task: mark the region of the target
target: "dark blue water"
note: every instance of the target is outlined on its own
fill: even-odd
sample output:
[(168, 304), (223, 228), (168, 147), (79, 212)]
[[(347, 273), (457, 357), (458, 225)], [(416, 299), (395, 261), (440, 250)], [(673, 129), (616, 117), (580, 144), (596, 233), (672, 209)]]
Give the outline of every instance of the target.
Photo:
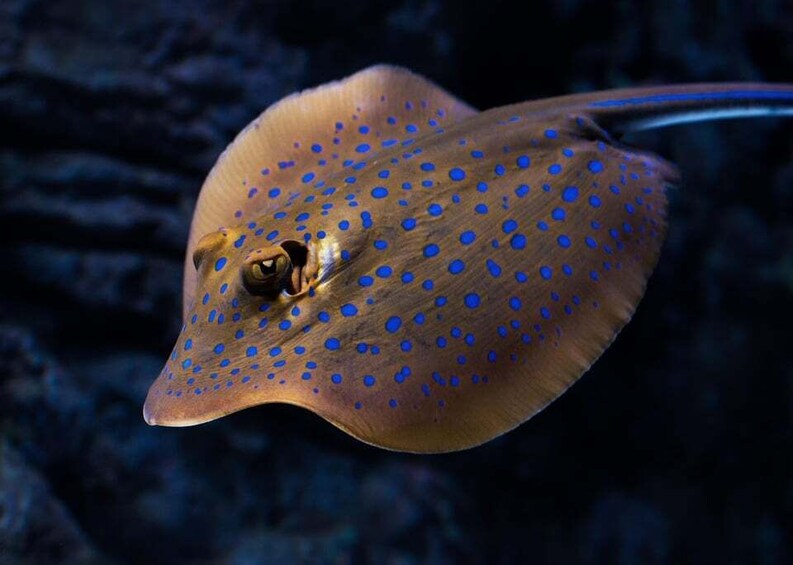
[(306, 411), (282, 406), (259, 407), (204, 426), (181, 429), (149, 428), (140, 417), (144, 395), (168, 354), (178, 330), (183, 249), (195, 196), (212, 163), (238, 130), (268, 105), (293, 91), (347, 75), (374, 62), (391, 62), (417, 70), (479, 108), (568, 92), (642, 84), (734, 80), (793, 81), (793, 14), (785, 0), (708, 2), (406, 1), (386, 3), (268, 1), (130, 2), (5, 0), (0, 7), (0, 483), (0, 563), (688, 563), (786, 563), (793, 559), (790, 332), (793, 171), (792, 122), (759, 120), (679, 127), (636, 135), (631, 141), (679, 163), (686, 182), (671, 198), (671, 228), (659, 265), (633, 321), (589, 373), (539, 417), (484, 447), (452, 455), (424, 457), (388, 453), (358, 443)]

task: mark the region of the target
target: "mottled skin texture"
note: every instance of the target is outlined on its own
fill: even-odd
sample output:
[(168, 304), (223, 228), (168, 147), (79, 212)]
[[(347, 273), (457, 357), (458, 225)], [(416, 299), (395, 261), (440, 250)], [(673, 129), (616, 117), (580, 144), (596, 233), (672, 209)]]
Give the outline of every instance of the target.
[[(283, 402), (306, 407), (363, 441), (390, 449), (420, 452), (452, 451), (480, 444), (520, 424), (561, 394), (594, 362), (632, 315), (658, 257), (665, 230), (666, 188), (679, 180), (675, 168), (659, 158), (618, 144), (599, 124), (606, 123), (618, 130), (625, 111), (591, 106), (608, 96), (572, 97), (476, 112), (431, 84), (403, 70), (376, 66), (347, 80), (285, 100), (247, 128), (221, 158), (202, 189), (192, 227), (185, 269), (185, 324), (170, 359), (150, 391), (143, 413), (150, 424), (195, 425), (256, 404)], [(654, 118), (658, 103), (628, 113), (633, 120)]]

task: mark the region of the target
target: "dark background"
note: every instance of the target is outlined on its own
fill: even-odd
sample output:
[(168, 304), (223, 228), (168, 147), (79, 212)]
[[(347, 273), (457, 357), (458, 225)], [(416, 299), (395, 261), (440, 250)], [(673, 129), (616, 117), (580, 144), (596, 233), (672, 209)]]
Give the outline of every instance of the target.
[(258, 407), (204, 426), (181, 429), (149, 428), (141, 418), (142, 402), (178, 332), (183, 248), (197, 190), (216, 157), (242, 126), (286, 93), (342, 77), (375, 62), (397, 63), (421, 72), (479, 108), (568, 92), (621, 86), (692, 81), (793, 80), (793, 11), (788, 0), (675, 1), (591, 1), (407, 0), (385, 4), (344, 1), (1, 0), (0, 7), (0, 563), (348, 563), (790, 563), (793, 558), (793, 393), (789, 329), (793, 287), (793, 129), (791, 121), (759, 119), (679, 127), (636, 135), (630, 140), (681, 165), (685, 186), (671, 195), (671, 228), (659, 265), (632, 323), (588, 374), (551, 407), (522, 427), (480, 448), (445, 456), (409, 456), (361, 445), (307, 411), (283, 406)]

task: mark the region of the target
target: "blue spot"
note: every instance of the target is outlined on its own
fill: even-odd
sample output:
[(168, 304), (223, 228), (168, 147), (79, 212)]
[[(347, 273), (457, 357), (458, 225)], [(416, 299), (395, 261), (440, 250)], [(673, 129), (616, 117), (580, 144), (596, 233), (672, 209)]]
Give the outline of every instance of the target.
[(371, 375), (365, 375), (363, 378), (363, 382), (366, 387), (373, 387), (376, 381), (375, 377)]
[(269, 189), (268, 194), (269, 198), (273, 199), (279, 196), (281, 192), (280, 188), (276, 188)]
[[(439, 336), (436, 340), (436, 345), (440, 348), (445, 348), (447, 344), (447, 340), (444, 336)], [(443, 382), (437, 379), (436, 378), (436, 382), (442, 383)]]
[(509, 305), (512, 310), (517, 311), (521, 309), (522, 305), (522, 304), (521, 300), (517, 297), (512, 296), (509, 300)]
[(509, 234), (517, 229), (518, 225), (516, 221), (510, 219), (510, 220), (505, 221), (502, 225), (502, 230), (505, 234)]
[(390, 333), (395, 333), (401, 327), (402, 321), (398, 316), (392, 316), (385, 322), (385, 329)]
[(414, 133), (418, 131), (418, 127), (412, 124), (408, 124), (405, 128), (406, 131), (410, 133)]
[(348, 230), (348, 229), (350, 225), (349, 221), (345, 220), (343, 220), (338, 223), (339, 230), (345, 231)]
[(239, 248), (243, 245), (246, 238), (246, 235), (242, 234), (234, 243), (234, 248)]
[(329, 350), (338, 350), (340, 347), (340, 341), (336, 338), (328, 338), (325, 342), (325, 348)]
[(359, 129), (359, 133), (363, 134), (367, 134), (369, 131), (369, 127), (365, 125), (363, 125), (358, 128)]
[(323, 323), (327, 323), (330, 319), (330, 315), (327, 311), (323, 311), (318, 314), (318, 319)]
[(427, 279), (422, 283), (422, 287), (423, 289), (428, 291), (433, 289), (434, 285), (434, 283), (431, 279)]
[(219, 271), (223, 269), (227, 262), (227, 259), (224, 257), (220, 257), (216, 262), (214, 268), (215, 271)]
[(539, 221), (537, 224), (538, 229), (539, 229), (542, 231), (546, 231), (550, 228), (549, 227), (547, 223), (543, 221)]
[(324, 239), (326, 236), (326, 232), (325, 232), (321, 230), (317, 232), (317, 238), (320, 239)]
[(548, 266), (541, 266), (539, 270), (540, 275), (543, 279), (548, 280), (552, 278), (552, 269)]
[(405, 272), (401, 277), (401, 281), (405, 284), (412, 282), (414, 280), (414, 276), (413, 273), (409, 272)]
[(558, 245), (563, 248), (569, 248), (571, 244), (570, 238), (566, 235), (560, 235), (557, 239)]
[(464, 302), (467, 308), (473, 309), (479, 307), (481, 300), (480, 296), (476, 293), (468, 293), (464, 298)]
[(481, 193), (484, 193), (488, 191), (489, 187), (487, 183), (482, 181), (477, 184), (477, 191)]
[(597, 243), (595, 239), (590, 236), (585, 237), (585, 242), (588, 247), (593, 249), (597, 247)]
[(445, 305), (448, 301), (447, 297), (443, 296), (439, 296), (435, 298), (435, 304), (437, 307), (441, 307)]
[(429, 244), (424, 247), (423, 254), (425, 257), (430, 258), (438, 255), (440, 250), (438, 244)]
[(574, 151), (572, 149), (568, 148), (564, 148), (562, 151), (563, 155), (568, 158), (573, 156), (574, 155)]
[(567, 202), (574, 202), (578, 198), (579, 192), (578, 188), (575, 186), (567, 186), (563, 191), (562, 195), (562, 199)]
[(381, 266), (376, 269), (376, 275), (381, 278), (386, 278), (390, 277), (392, 273), (392, 269), (390, 266), (384, 265), (385, 266)]
[(516, 280), (520, 283), (524, 283), (528, 280), (528, 276), (522, 271), (517, 271), (514, 273)]
[(513, 235), (510, 241), (510, 244), (513, 249), (518, 250), (524, 249), (526, 245), (526, 236), (520, 233), (516, 233), (518, 234)]
[(499, 277), (502, 272), (502, 268), (496, 262), (491, 259), (487, 259), (486, 265), (491, 275), (495, 278)]
[(551, 165), (548, 168), (548, 173), (552, 175), (557, 175), (562, 172), (562, 167), (560, 164), (556, 163)]
[(599, 174), (603, 169), (603, 165), (600, 161), (596, 160), (593, 160), (588, 162), (588, 170), (594, 174)]
[(475, 241), (476, 235), (474, 231), (469, 230), (464, 232), (460, 235), (460, 242), (464, 245), (469, 245)]
[(282, 320), (279, 324), (279, 329), (283, 331), (287, 330), (291, 327), (292, 323), (288, 320)]
[(355, 315), (359, 312), (355, 305), (349, 303), (343, 305), (340, 309), (341, 314), (346, 317), (350, 317)]
[(488, 210), (488, 207), (483, 203), (479, 203), (481, 204), (477, 204), (475, 208), (475, 212), (482, 215), (487, 214)]
[(590, 278), (594, 281), (596, 282), (599, 281), (599, 276), (597, 272), (593, 270), (593, 271), (590, 272)]
[(374, 283), (374, 279), (370, 276), (366, 275), (365, 276), (361, 276), (358, 281), (359, 286), (366, 287), (370, 286)]
[(365, 143), (358, 145), (355, 149), (356, 152), (361, 153), (365, 153), (369, 151), (370, 149), (370, 145)]
[(317, 143), (313, 144), (312, 143), (311, 148), (312, 152), (317, 153), (321, 153), (322, 151), (322, 146), (319, 144), (315, 144)]
[(465, 269), (465, 265), (463, 261), (459, 259), (456, 259), (449, 264), (448, 269), (451, 274), (455, 275), (461, 273)]
[(589, 203), (593, 208), (597, 208), (601, 206), (601, 199), (596, 195), (591, 195), (589, 198)]
[(403, 352), (408, 352), (412, 350), (412, 344), (409, 340), (405, 340), (401, 342), (400, 347)]
[(401, 223), (402, 226), (405, 231), (409, 231), (413, 230), (416, 226), (417, 221), (413, 218), (405, 218)]
[(478, 150), (475, 150), (471, 151), (471, 156), (474, 158), (482, 158), (484, 155), (482, 151)]
[(382, 179), (385, 179), (389, 178), (390, 175), (390, 171), (388, 170), (382, 170), (378, 172), (378, 177)]
[(385, 187), (379, 186), (372, 189), (371, 192), (372, 197), (379, 199), (385, 198), (388, 194), (388, 190)]
[(462, 181), (466, 176), (465, 172), (459, 168), (452, 168), (449, 172), (449, 176), (452, 181)]
[(550, 139), (554, 139), (558, 137), (558, 134), (556, 130), (552, 129), (546, 129), (544, 133), (545, 137)]
[(310, 217), (309, 213), (304, 212), (295, 217), (295, 221), (298, 222), (302, 222), (306, 220)]
[(555, 208), (552, 212), (551, 216), (554, 220), (559, 221), (563, 221), (565, 218), (565, 211), (561, 208)]
[(398, 404), (396, 400), (394, 399), (390, 399), (389, 402), (389, 406), (392, 408), (396, 408)]
[(432, 203), (427, 209), (428, 213), (432, 216), (438, 216), (442, 213), (443, 209), (440, 205), (436, 203)]
[(545, 319), (550, 319), (551, 317), (550, 310), (546, 307), (544, 306), (540, 308), (540, 310), (541, 316)]
[(527, 155), (522, 155), (517, 158), (516, 163), (519, 168), (524, 169), (528, 168), (530, 165), (530, 159)]
[(188, 338), (185, 343), (184, 346), (184, 350), (187, 351), (191, 349), (192, 349), (192, 339), (190, 339)]
[(563, 273), (567, 276), (571, 276), (573, 272), (572, 267), (567, 264), (563, 264), (562, 269)]
[(521, 184), (514, 191), (517, 197), (522, 198), (527, 195), (530, 191), (530, 187), (529, 186), (525, 184)]
[(301, 179), (303, 183), (307, 183), (312, 181), (315, 177), (315, 175), (312, 171), (308, 173), (304, 174)]
[(258, 351), (257, 347), (253, 346), (251, 346), (247, 348), (246, 352), (246, 356), (248, 357), (252, 357), (256, 355), (257, 355)]
[(420, 165), (420, 169), (427, 172), (435, 170), (435, 166), (433, 163), (425, 162)]
[(331, 381), (335, 384), (341, 384), (342, 380), (343, 380), (341, 375), (337, 373), (335, 373), (331, 375)]
[(384, 250), (388, 247), (388, 243), (384, 240), (376, 240), (373, 245), (376, 249), (380, 250)]

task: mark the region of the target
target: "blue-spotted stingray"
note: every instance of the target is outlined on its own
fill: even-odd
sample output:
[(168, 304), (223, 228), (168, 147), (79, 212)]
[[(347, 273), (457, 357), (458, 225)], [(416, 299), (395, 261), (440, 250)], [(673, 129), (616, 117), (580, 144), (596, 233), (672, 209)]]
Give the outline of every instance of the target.
[(182, 426), (200, 424), (255, 405), (278, 402), (305, 407), (358, 439), (386, 449), (415, 452), (447, 452), (476, 446), (519, 426), (559, 396), (589, 368), (631, 318), (657, 260), (666, 229), (667, 190), (680, 182), (676, 167), (657, 156), (619, 142), (624, 133), (681, 122), (731, 117), (793, 114), (793, 85), (709, 84), (615, 90), (532, 101), (479, 112), (423, 78), (401, 68), (377, 65), (343, 80), (290, 96), (271, 107), (246, 127), (220, 157), (201, 189), (191, 226), (184, 268), (184, 324), (169, 360), (148, 392), (143, 414), (149, 425)]

